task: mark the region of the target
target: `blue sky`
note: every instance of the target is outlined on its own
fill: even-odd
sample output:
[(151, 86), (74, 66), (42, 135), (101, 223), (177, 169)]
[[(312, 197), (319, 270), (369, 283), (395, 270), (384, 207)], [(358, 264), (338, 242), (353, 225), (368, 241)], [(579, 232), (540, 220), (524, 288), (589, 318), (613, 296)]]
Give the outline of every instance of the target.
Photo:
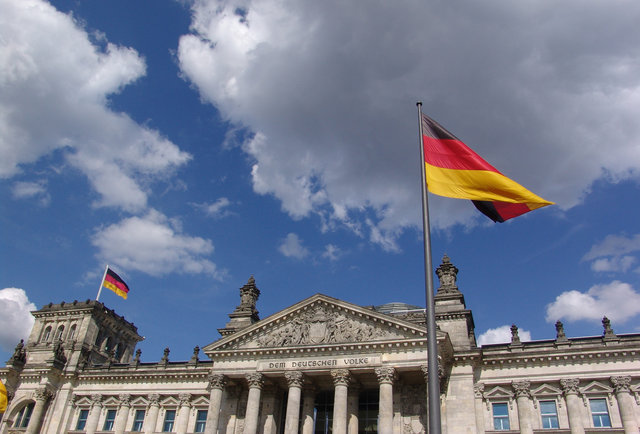
[(519, 325), (521, 339), (554, 339), (554, 321), (561, 319), (569, 336), (601, 335), (603, 314), (608, 316), (616, 333), (640, 332), (640, 229), (638, 200), (640, 171), (640, 4), (632, 1), (505, 2), (437, 1), (377, 2), (298, 2), (293, 0), (81, 1), (0, 0), (0, 358), (7, 359), (18, 340), (27, 336), (32, 321), (28, 312), (49, 303), (95, 298), (105, 264), (111, 264), (132, 289), (127, 301), (106, 290), (99, 299), (139, 327), (143, 361), (158, 361), (167, 345), (173, 360), (188, 360), (194, 346), (212, 343), (239, 301), (239, 289), (252, 274), (262, 292), (257, 306), (263, 318), (318, 292), (364, 306), (397, 301), (425, 305), (416, 103), (505, 174), (546, 199), (558, 203), (502, 224), (493, 224), (465, 201), (431, 197), (434, 266), (446, 253), (460, 270), (458, 281), (483, 342), (506, 340), (511, 323)]

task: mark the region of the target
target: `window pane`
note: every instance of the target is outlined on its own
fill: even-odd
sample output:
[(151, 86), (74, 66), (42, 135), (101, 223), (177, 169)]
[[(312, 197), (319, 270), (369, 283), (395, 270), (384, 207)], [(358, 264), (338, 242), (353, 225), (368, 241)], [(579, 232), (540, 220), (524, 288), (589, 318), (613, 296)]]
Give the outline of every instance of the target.
[(88, 409), (82, 409), (79, 414), (76, 427), (76, 430), (84, 430), (86, 423), (88, 417), (89, 411)]
[(508, 415), (508, 407), (506, 403), (492, 403), (493, 414), (494, 428), (496, 430), (510, 430), (510, 425)]
[(132, 427), (132, 431), (137, 432), (138, 432), (142, 431), (144, 420), (145, 414), (145, 410), (136, 410), (134, 420)]
[(103, 428), (104, 431), (112, 431), (116, 414), (116, 410), (110, 409), (112, 410), (107, 410), (107, 414), (105, 420)]
[(593, 423), (594, 427), (611, 427), (611, 424), (608, 411), (607, 404), (605, 399), (591, 399), (589, 400)]
[(163, 427), (163, 432), (172, 432), (173, 430), (174, 423), (175, 417), (175, 410), (167, 410), (165, 414), (165, 417)]
[(204, 432), (207, 416), (207, 410), (198, 410), (196, 419), (196, 423), (195, 427), (194, 432), (198, 433), (200, 432)]
[(559, 428), (556, 405), (555, 401), (540, 401), (540, 407), (542, 423), (542, 428), (548, 429), (555, 428)]

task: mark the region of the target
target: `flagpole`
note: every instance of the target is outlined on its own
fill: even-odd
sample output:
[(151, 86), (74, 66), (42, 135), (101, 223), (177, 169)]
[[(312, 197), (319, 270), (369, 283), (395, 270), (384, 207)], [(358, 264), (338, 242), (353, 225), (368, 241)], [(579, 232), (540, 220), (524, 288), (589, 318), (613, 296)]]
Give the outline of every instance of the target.
[(105, 270), (102, 279), (100, 283), (100, 286), (96, 297), (96, 301), (98, 301), (100, 296), (104, 281), (106, 277), (109, 266), (108, 267), (108, 263), (105, 268)]
[(422, 118), (422, 102), (417, 102), (419, 126), (420, 160), (422, 181), (421, 185), (422, 193), (423, 228), (425, 272), (426, 312), (427, 334), (427, 366), (428, 412), (429, 434), (441, 434), (440, 398), (440, 389), (438, 371), (438, 351), (436, 330), (434, 296), (433, 268), (432, 264), (429, 214), (424, 152)]

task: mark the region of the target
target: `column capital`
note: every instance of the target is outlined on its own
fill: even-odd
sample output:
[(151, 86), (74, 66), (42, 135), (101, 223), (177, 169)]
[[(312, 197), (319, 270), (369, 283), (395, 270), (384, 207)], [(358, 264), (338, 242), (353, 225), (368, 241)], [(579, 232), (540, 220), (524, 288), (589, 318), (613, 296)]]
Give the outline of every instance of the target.
[(155, 393), (152, 393), (147, 396), (149, 403), (150, 407), (152, 405), (159, 406), (160, 395)]
[(560, 384), (562, 388), (565, 395), (575, 394), (576, 396), (579, 392), (579, 379), (575, 378), (565, 378), (560, 380)]
[(190, 403), (192, 396), (190, 393), (180, 393), (178, 397), (179, 399), (179, 404), (181, 407), (184, 406), (190, 406)]
[(475, 398), (484, 398), (485, 383), (475, 383), (473, 387), (474, 391), (474, 394)]
[(53, 395), (53, 393), (46, 387), (41, 387), (37, 389), (36, 388), (34, 396), (36, 401), (45, 401)]
[(611, 376), (610, 380), (615, 389), (615, 393), (624, 392), (630, 392), (631, 380), (631, 376)]
[(126, 407), (130, 407), (131, 403), (131, 395), (127, 393), (124, 393), (119, 395), (119, 400), (120, 406)]
[(379, 384), (392, 384), (397, 378), (397, 374), (395, 369), (391, 367), (379, 367), (375, 369), (375, 373), (377, 377)]
[(523, 397), (531, 397), (530, 386), (530, 381), (528, 380), (521, 380), (519, 381), (514, 381), (512, 382), (512, 386), (515, 392), (516, 398)]
[(249, 373), (245, 375), (245, 377), (249, 385), (249, 388), (256, 388), (261, 389), (264, 385), (264, 378), (263, 374), (256, 372), (252, 372), (254, 373)]
[(331, 371), (331, 375), (335, 386), (341, 385), (344, 386), (348, 386), (351, 381), (351, 375), (348, 369), (336, 369)]
[(211, 373), (208, 375), (209, 387), (211, 389), (218, 389), (223, 390), (226, 385), (227, 381), (227, 378), (222, 374), (217, 374)]
[(301, 388), (303, 385), (304, 381), (304, 377), (301, 371), (288, 371), (286, 372), (285, 373), (285, 377), (287, 381), (289, 387), (297, 387)]
[(93, 406), (102, 407), (103, 394), (92, 394), (90, 398), (92, 407)]

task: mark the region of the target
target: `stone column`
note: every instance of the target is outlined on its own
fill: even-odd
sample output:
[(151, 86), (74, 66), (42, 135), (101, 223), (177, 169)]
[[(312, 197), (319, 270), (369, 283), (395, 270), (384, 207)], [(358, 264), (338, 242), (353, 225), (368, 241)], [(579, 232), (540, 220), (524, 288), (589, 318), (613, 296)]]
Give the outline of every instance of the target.
[(638, 425), (635, 418), (633, 400), (633, 399), (630, 393), (631, 376), (614, 376), (609, 378), (615, 389), (615, 393), (618, 403), (619, 411), (625, 434), (638, 434)]
[(102, 395), (98, 394), (92, 394), (91, 397), (92, 404), (85, 428), (87, 434), (94, 434), (97, 429), (102, 409)]
[(210, 397), (204, 434), (215, 434), (218, 427), (221, 407), (223, 391), (226, 384), (226, 377), (221, 374), (211, 374), (209, 377)]
[(516, 398), (519, 422), (520, 434), (533, 434), (533, 430), (530, 394), (530, 382), (527, 380), (512, 382), (512, 386), (515, 392)]
[(346, 369), (338, 369), (330, 371), (332, 376), (335, 388), (334, 395), (334, 400), (333, 421), (332, 434), (347, 434), (347, 409), (348, 387), (351, 379), (349, 371)]
[(278, 430), (275, 414), (276, 412), (276, 387), (274, 386), (265, 385), (262, 391), (261, 406), (262, 407), (259, 426), (263, 427), (261, 431), (264, 434), (276, 434)]
[(144, 427), (144, 434), (150, 434), (154, 432), (156, 427), (159, 413), (159, 402), (160, 396), (157, 394), (149, 394), (148, 397), (149, 403), (148, 410), (148, 414), (145, 418)]
[(393, 383), (396, 376), (395, 368), (387, 367), (382, 367), (380, 368), (376, 368), (375, 371), (379, 384), (379, 421), (378, 432), (381, 434), (393, 434)]
[(569, 378), (565, 379), (561, 379), (560, 382), (565, 397), (571, 434), (585, 434), (581, 408), (583, 404), (578, 395), (579, 391), (578, 384), (579, 386), (579, 380), (574, 378)]
[(176, 434), (185, 434), (187, 431), (189, 418), (189, 414), (191, 406), (191, 393), (180, 393), (179, 396), (179, 408), (177, 416), (176, 425)]
[(259, 420), (258, 420), (260, 405), (260, 397), (262, 388), (264, 384), (263, 374), (256, 372), (255, 373), (247, 374), (246, 378), (249, 385), (249, 392), (245, 417), (244, 434), (256, 434)]
[(358, 417), (359, 407), (359, 398), (360, 388), (354, 385), (355, 384), (350, 384), (348, 389), (347, 406), (347, 434), (358, 434), (359, 430), (359, 421)]
[(285, 427), (284, 434), (298, 434), (299, 420), (303, 374), (299, 371), (290, 371), (284, 373), (289, 387), (288, 392), (288, 397), (286, 411)]
[(114, 425), (114, 430), (115, 434), (123, 434), (126, 429), (126, 426), (129, 414), (130, 406), (130, 394), (120, 394), (119, 396), (120, 404), (117, 415)]
[(303, 387), (302, 430), (302, 434), (313, 434), (314, 420), (315, 392), (314, 387), (308, 384)]
[(483, 405), (484, 391), (485, 386), (484, 383), (477, 383), (474, 385), (475, 411), (476, 429), (476, 433), (481, 434), (485, 432), (484, 411)]
[(35, 391), (35, 405), (28, 425), (26, 429), (26, 434), (36, 434), (40, 432), (40, 428), (42, 424), (47, 402), (49, 398), (52, 394), (46, 387), (41, 387)]

